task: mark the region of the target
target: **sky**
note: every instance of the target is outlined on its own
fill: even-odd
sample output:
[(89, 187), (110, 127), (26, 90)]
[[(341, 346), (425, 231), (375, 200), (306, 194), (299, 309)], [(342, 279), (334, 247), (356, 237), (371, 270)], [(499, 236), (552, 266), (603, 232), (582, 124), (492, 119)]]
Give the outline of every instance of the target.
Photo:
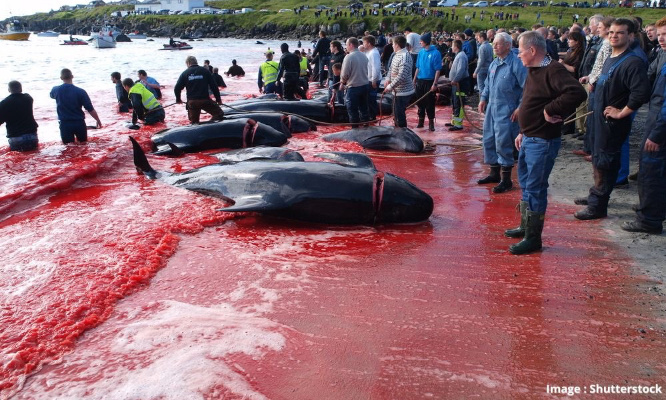
[(88, 4), (91, 0), (10, 0), (0, 0), (0, 20), (3, 20), (12, 16), (17, 16), (30, 15), (39, 12), (48, 12), (52, 9), (57, 10), (64, 5)]

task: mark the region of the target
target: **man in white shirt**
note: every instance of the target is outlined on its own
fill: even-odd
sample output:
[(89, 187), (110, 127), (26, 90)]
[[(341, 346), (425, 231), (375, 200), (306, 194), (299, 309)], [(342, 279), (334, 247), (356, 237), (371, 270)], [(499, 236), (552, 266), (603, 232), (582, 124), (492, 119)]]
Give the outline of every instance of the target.
[(368, 109), (368, 60), (366, 56), (358, 50), (359, 42), (357, 38), (352, 37), (347, 40), (346, 45), (348, 54), (344, 59), (342, 64), (341, 79), (341, 83), (345, 88), (345, 104), (349, 116), (349, 120), (353, 128), (361, 122), (366, 122), (369, 120)]
[(379, 110), (377, 102), (377, 95), (378, 89), (381, 79), (381, 64), (379, 51), (375, 46), (376, 40), (373, 35), (363, 36), (363, 45), (365, 54), (368, 59), (368, 76), (369, 80), (368, 89), (368, 101), (369, 117), (371, 121), (376, 119)]
[(420, 44), (420, 35), (414, 32), (412, 32), (411, 28), (407, 27), (404, 32), (407, 42), (408, 49), (412, 57), (413, 61), (414, 69), (416, 68), (416, 62), (418, 54), (422, 48)]

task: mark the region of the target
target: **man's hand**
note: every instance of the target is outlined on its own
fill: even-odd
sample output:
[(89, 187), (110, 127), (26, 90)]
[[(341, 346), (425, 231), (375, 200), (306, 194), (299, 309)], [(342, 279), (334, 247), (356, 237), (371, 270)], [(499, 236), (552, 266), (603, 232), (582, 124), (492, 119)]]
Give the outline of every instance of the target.
[(658, 144), (654, 142), (649, 139), (647, 139), (645, 144), (644, 146), (644, 150), (648, 152), (654, 152), (659, 151), (660, 147), (659, 144)]
[(437, 87), (436, 84), (433, 84), (430, 89), (430, 92), (435, 92), (437, 91)]
[(625, 117), (622, 114), (622, 110), (619, 109), (615, 107), (609, 106), (608, 106), (604, 109), (603, 116), (607, 118), (609, 117), (615, 119), (621, 119)]
[(477, 72), (473, 73), (472, 77), (475, 79), (477, 78), (477, 73), (475, 73)]
[(511, 113), (510, 120), (515, 123), (518, 117), (519, 112), (519, 108), (516, 108), (512, 114)]
[(374, 81), (372, 82), (372, 86), (375, 90), (378, 86), (378, 85), (376, 81)]
[(553, 124), (558, 123), (563, 121), (562, 117), (560, 116), (551, 116), (547, 113), (545, 109), (544, 108), (543, 116), (544, 114), (544, 119), (548, 122)]
[(176, 99), (176, 104), (182, 104), (183, 103), (181, 99)]
[(522, 143), (523, 137), (522, 133), (519, 133), (517, 137), (514, 142), (515, 148), (520, 151)]
[(589, 82), (589, 76), (585, 76), (580, 78), (579, 77), (579, 81), (581, 84), (585, 84)]
[(481, 100), (478, 105), (478, 112), (481, 113), (485, 113), (486, 105), (487, 107), (487, 102), (482, 100)]
[(96, 126), (98, 129), (102, 128), (102, 125), (101, 120), (98, 119), (96, 125)]

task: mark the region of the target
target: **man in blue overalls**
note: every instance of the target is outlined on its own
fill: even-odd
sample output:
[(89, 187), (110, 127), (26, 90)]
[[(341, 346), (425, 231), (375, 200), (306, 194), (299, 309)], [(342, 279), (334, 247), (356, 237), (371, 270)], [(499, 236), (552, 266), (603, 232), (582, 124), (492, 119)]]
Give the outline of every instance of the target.
[(490, 172), (488, 176), (477, 181), (478, 184), (500, 183), (492, 189), (494, 193), (502, 193), (512, 188), (511, 174), (514, 163), (514, 143), (519, 131), (517, 117), (527, 74), (527, 69), (512, 51), (512, 38), (507, 33), (503, 32), (496, 35), (493, 46), (496, 57), (489, 66), (487, 79), (480, 97), (478, 111), (485, 114), (483, 133), (484, 162), (490, 165)]
[(593, 148), (593, 159), (594, 185), (589, 191), (587, 207), (574, 213), (575, 217), (581, 220), (596, 219), (606, 217), (609, 199), (619, 173), (621, 158), (621, 147), (631, 131), (632, 115), (641, 105), (649, 100), (650, 91), (645, 54), (633, 51), (630, 47), (637, 29), (631, 20), (620, 18), (611, 25), (609, 36), (612, 51), (611, 55), (606, 61), (594, 88), (595, 96), (594, 106), (595, 130)]

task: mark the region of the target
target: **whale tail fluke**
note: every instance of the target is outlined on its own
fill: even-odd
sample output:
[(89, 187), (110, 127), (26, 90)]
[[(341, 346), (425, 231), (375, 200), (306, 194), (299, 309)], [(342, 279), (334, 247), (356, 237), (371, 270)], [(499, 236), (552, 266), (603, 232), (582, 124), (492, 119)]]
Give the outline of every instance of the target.
[(130, 136), (129, 138), (132, 143), (133, 149), (133, 153), (134, 163), (138, 171), (143, 173), (151, 179), (155, 179), (157, 176), (157, 172), (151, 167), (143, 150), (136, 140)]

